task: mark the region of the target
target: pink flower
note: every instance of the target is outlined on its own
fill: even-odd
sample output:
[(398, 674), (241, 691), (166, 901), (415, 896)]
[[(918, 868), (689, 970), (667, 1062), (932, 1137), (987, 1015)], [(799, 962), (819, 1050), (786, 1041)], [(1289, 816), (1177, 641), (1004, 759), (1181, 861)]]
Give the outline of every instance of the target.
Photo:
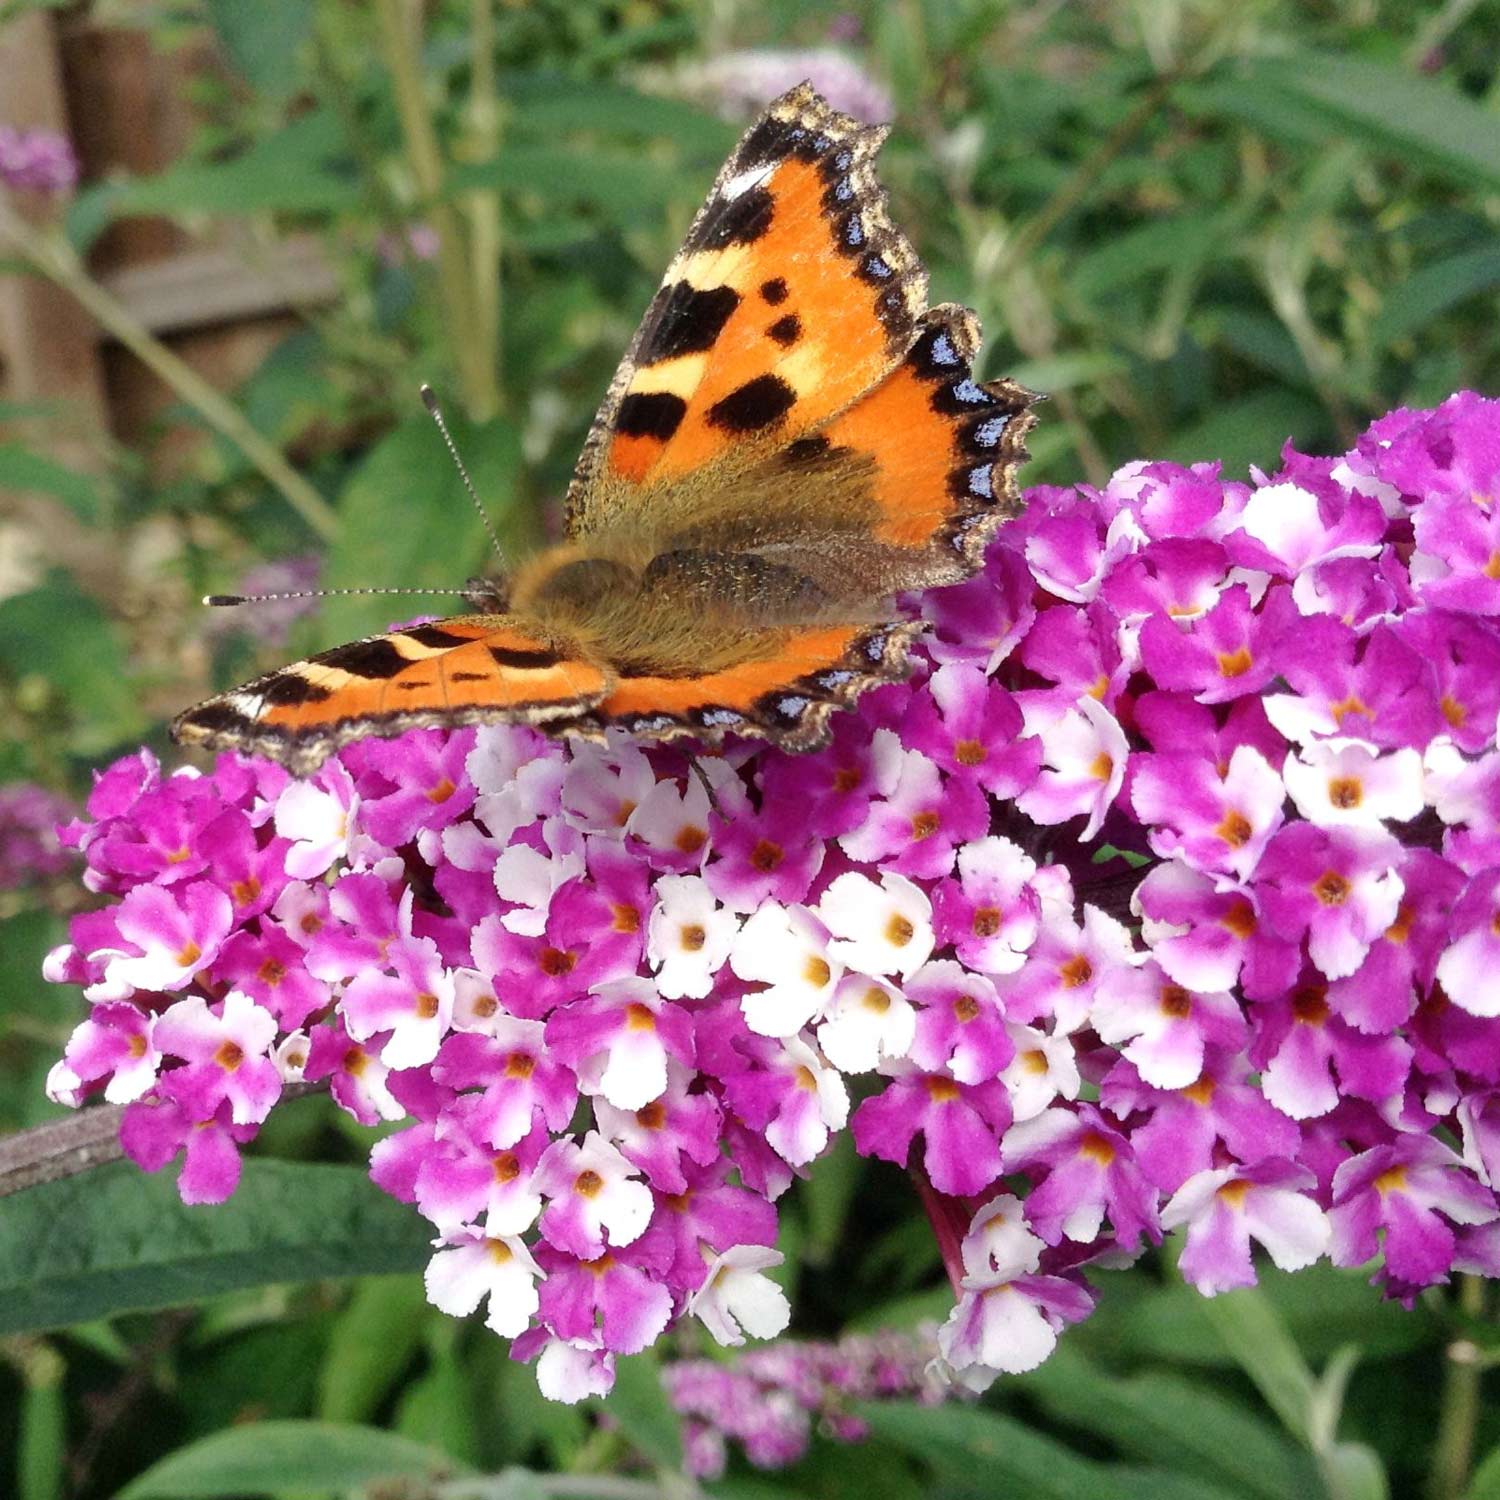
[(1262, 1244), (1280, 1270), (1295, 1271), (1310, 1265), (1326, 1251), (1331, 1233), (1326, 1215), (1305, 1191), (1314, 1185), (1312, 1174), (1286, 1161), (1271, 1158), (1253, 1167), (1237, 1167), (1201, 1172), (1184, 1184), (1162, 1211), (1162, 1224), (1167, 1230), (1187, 1225), (1186, 1243), (1179, 1264), (1183, 1277), (1206, 1295), (1256, 1283), (1249, 1246), (1252, 1238)]
[(200, 997), (192, 996), (173, 1003), (157, 1020), (152, 1040), (161, 1053), (179, 1058), (185, 1065), (172, 1071), (168, 1083), (171, 1095), (198, 1120), (209, 1120), (224, 1102), (229, 1104), (231, 1121), (238, 1126), (262, 1122), (281, 1093), (281, 1078), (267, 1053), (277, 1033), (276, 1019), (244, 995), (231, 990), (215, 1013)]
[(1359, 1265), (1376, 1255), (1378, 1230), (1385, 1230), (1383, 1246), (1386, 1273), (1395, 1284), (1414, 1290), (1446, 1280), (1455, 1253), (1455, 1225), (1487, 1224), (1500, 1216), (1493, 1193), (1465, 1172), (1461, 1159), (1435, 1139), (1404, 1134), (1389, 1145), (1375, 1147), (1345, 1161), (1335, 1175), (1330, 1220), (1333, 1232), (1331, 1255), (1335, 1265)]

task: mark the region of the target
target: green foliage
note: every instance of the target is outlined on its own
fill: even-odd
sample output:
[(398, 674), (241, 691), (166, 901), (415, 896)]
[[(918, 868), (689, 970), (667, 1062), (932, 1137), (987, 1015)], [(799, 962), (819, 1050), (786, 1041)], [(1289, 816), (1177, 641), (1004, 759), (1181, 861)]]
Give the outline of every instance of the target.
[(228, 1291), (331, 1275), (357, 1275), (419, 1268), (425, 1261), (427, 1238), (421, 1221), (372, 1186), (361, 1168), (258, 1160), (247, 1162), (240, 1186), (230, 1204), (217, 1210), (182, 1206), (170, 1176), (145, 1178), (129, 1164), (120, 1163), (0, 1199), (0, 1333), (43, 1330), (131, 1311), (177, 1306)]
[(117, 1500), (214, 1500), (218, 1497), (302, 1495), (329, 1491), (347, 1492), (372, 1481), (432, 1479), (466, 1471), (440, 1452), (397, 1435), (368, 1427), (309, 1421), (279, 1421), (226, 1430), (181, 1449), (147, 1470), (118, 1493)]
[[(124, 452), (51, 406), (0, 404), (0, 492), (26, 494), (0, 570), (0, 773), (84, 796), (91, 771), (213, 686), (447, 602), (341, 596), (275, 643), (248, 611), (210, 648), (198, 596), (233, 589), (251, 568), (317, 550), (328, 587), (456, 587), (487, 564), (488, 541), (415, 391), (432, 381), (507, 551), (521, 554), (545, 532), (610, 371), (738, 126), (681, 75), (734, 47), (822, 45), (840, 5), (496, 4), (492, 70), (474, 67), (471, 0), (425, 5), (419, 91), (438, 143), (439, 180), (426, 179), (393, 90), (379, 8), (324, 0), (201, 0), (114, 14), (153, 49), (214, 45), (222, 65), (193, 76), (191, 138), (164, 170), (88, 184), (58, 229), (80, 256), (139, 215), (157, 215), (262, 269), (278, 244), (315, 242), (336, 292), (298, 305), (294, 326), (233, 395), (238, 408), (338, 517), (332, 544), (320, 545), (263, 457), (214, 428), (190, 385)], [(1209, 4), (1034, 7), (992, 0), (862, 7), (865, 35), (844, 49), (893, 92), (895, 124), (881, 173), (932, 274), (933, 295), (974, 305), (987, 323), (984, 374), (1008, 372), (1053, 395), (1033, 442), (1032, 482), (1097, 481), (1136, 456), (1273, 467), (1283, 441), (1333, 450), (1384, 409), (1500, 384), (1500, 86), (1492, 6)], [(0, 1492), (29, 1500), (368, 1493), (443, 1496), (441, 1476), (485, 1475), (488, 1500), (587, 1493), (587, 1475), (686, 1493), (679, 1436), (650, 1356), (621, 1361), (618, 1391), (602, 1408), (551, 1405), (482, 1325), (437, 1315), (421, 1291), (426, 1228), (345, 1162), (364, 1135), (305, 1099), (263, 1135), (227, 1208), (183, 1209), (169, 1180), (116, 1165), (0, 1202)], [(1494, 1364), (1494, 1322), (1430, 1296), (1411, 1312), (1376, 1302), (1363, 1277), (1319, 1268), (1209, 1303), (1152, 1263), (1100, 1275), (1102, 1307), (1044, 1366), (969, 1406), (870, 1406), (871, 1441), (842, 1448), (817, 1435), (805, 1461), (771, 1478), (737, 1460), (715, 1495), (828, 1497), (997, 1495), (1369, 1500), (1423, 1489), (1446, 1410), (1447, 1346), (1459, 1336)], [(951, 1306), (929, 1230), (900, 1178), (857, 1158), (845, 1142), (784, 1200), (784, 1275), (802, 1335), (917, 1323)], [(15, 1130), (47, 1115), (41, 1082), (80, 1007), (35, 974), (83, 894), (75, 881), (0, 891), (0, 1125)], [(1471, 1500), (1500, 1497), (1500, 1412), (1477, 1402)], [(10, 0), (4, 21), (51, 0)]]

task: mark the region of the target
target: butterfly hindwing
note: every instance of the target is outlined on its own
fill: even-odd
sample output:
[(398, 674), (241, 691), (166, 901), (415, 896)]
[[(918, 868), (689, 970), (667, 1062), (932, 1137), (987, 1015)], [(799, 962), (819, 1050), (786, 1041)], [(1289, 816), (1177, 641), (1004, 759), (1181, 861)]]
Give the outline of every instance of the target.
[(746, 643), (753, 656), (742, 663), (703, 675), (671, 677), (621, 674), (612, 689), (578, 727), (599, 731), (612, 725), (645, 739), (691, 738), (715, 746), (728, 734), (769, 739), (794, 752), (815, 749), (828, 739), (827, 721), (835, 709), (849, 706), (868, 686), (902, 677), (907, 669), (907, 649), (921, 624), (906, 621), (879, 625), (815, 625), (769, 632)]
[(612, 685), (609, 671), (558, 640), (544, 638), (508, 616), (459, 616), (360, 640), (288, 666), (207, 701), (178, 717), (171, 730), (178, 742), (263, 754), (305, 774), (341, 745), (368, 735), (387, 735), (418, 727), (508, 721), (539, 724), (573, 717), (597, 704)]
[(977, 381), (970, 368), (980, 340), (977, 318), (965, 308), (945, 303), (924, 314), (902, 362), (883, 380), (820, 430), (831, 454), (844, 453), (865, 460), (870, 474), (874, 515), (871, 542), (909, 557), (910, 571), (899, 587), (910, 590), (958, 581), (981, 566), (984, 549), (1002, 522), (1018, 514), (1022, 504), (1016, 475), (1027, 454), (1024, 438), (1035, 424), (1034, 395), (1011, 380)]

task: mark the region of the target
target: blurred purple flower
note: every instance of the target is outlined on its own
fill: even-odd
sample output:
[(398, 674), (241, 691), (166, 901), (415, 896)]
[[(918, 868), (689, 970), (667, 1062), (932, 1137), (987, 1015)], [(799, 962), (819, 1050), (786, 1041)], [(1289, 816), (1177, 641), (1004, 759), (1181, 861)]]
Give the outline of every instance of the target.
[(79, 164), (71, 143), (61, 133), (41, 128), (22, 128), (0, 125), (0, 182), (14, 189), (49, 194), (66, 193), (76, 184), (79, 174)]
[(806, 80), (835, 108), (873, 125), (890, 121), (895, 111), (890, 92), (848, 55), (832, 47), (801, 50), (749, 49), (723, 53), (687, 70), (681, 78), (691, 91), (709, 96), (725, 114), (736, 118), (758, 112), (769, 101)]
[[(318, 600), (311, 598), (270, 600), (231, 608), (212, 609), (208, 612), (205, 627), (209, 636), (249, 635), (274, 647), (285, 645), (293, 624), (317, 610)], [(305, 554), (255, 564), (241, 575), (231, 592), (247, 596), (303, 592), (317, 588), (322, 562), (315, 554)]]
[(0, 890), (11, 889), (58, 874), (73, 864), (56, 833), (58, 825), (75, 814), (76, 809), (63, 798), (34, 783), (19, 782), (0, 786)]

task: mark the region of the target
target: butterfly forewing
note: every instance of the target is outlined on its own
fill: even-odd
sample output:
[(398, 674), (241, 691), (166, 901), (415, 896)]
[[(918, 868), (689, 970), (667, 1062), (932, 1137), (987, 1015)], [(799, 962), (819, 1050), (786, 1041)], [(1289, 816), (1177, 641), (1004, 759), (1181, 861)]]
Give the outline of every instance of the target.
[(278, 760), (302, 774), (312, 770), (344, 743), (369, 735), (387, 735), (418, 727), (501, 721), (536, 723), (571, 717), (602, 700), (612, 683), (612, 674), (562, 641), (540, 638), (510, 616), (459, 616), (361, 640), (293, 664), (205, 702), (181, 715), (171, 727), (174, 739), (215, 749), (236, 748)]
[(651, 305), (595, 423), (569, 494), (569, 531), (581, 535), (628, 519), (631, 493), (646, 507), (653, 485), (691, 475), (743, 442), (792, 442), (874, 385), (901, 358), (926, 299), (926, 275), (910, 243), (890, 222), (872, 163), (885, 131), (835, 112), (804, 84), (776, 101), (747, 133), (720, 174)]

